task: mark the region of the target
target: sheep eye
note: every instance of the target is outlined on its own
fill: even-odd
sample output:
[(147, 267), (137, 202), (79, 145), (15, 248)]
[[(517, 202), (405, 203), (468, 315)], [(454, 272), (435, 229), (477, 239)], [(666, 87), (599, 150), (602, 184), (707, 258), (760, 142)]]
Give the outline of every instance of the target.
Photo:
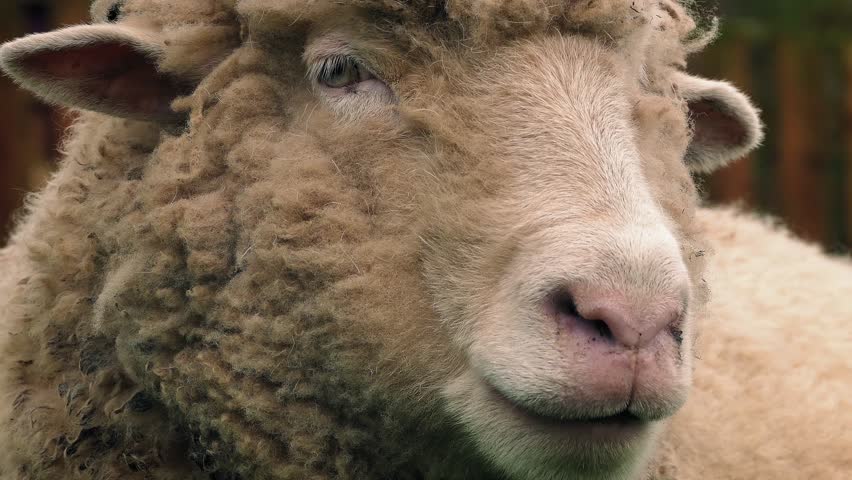
[(108, 12), (107, 17), (107, 21), (111, 23), (116, 22), (119, 18), (121, 14), (121, 2), (117, 2), (111, 6)]
[(317, 74), (317, 81), (325, 87), (337, 89), (355, 85), (361, 82), (376, 78), (371, 72), (353, 58), (346, 56), (336, 56), (325, 59), (321, 65)]

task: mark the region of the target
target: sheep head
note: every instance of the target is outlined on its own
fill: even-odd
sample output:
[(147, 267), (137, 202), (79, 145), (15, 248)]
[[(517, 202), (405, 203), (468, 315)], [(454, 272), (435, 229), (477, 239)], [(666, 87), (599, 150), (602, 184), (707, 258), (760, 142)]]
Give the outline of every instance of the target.
[(513, 479), (641, 479), (655, 456), (655, 441), (688, 396), (699, 319), (704, 299), (702, 231), (693, 219), (699, 202), (691, 172), (713, 169), (755, 147), (762, 134), (756, 112), (745, 96), (728, 84), (685, 74), (685, 56), (705, 43), (685, 8), (670, 0), (541, 3), (527, 0), (442, 2), (242, 0), (236, 4), (243, 44), (205, 77), (190, 97), (174, 106), (192, 113), (187, 131), (158, 137), (159, 145), (141, 164), (122, 166), (104, 154), (70, 177), (109, 186), (80, 197), (82, 216), (74, 226), (92, 234), (90, 280), (78, 287), (78, 317), (53, 319), (98, 338), (97, 346), (121, 368), (123, 382), (141, 387), (203, 451), (202, 469), (257, 478), (487, 478), (495, 472)]
[[(183, 388), (163, 394), (176, 409), (221, 433), (274, 411), (276, 420), (264, 424), (264, 434), (324, 442), (311, 432), (322, 431), (341, 452), (342, 465), (307, 467), (354, 472), (377, 478), (396, 477), (420, 455), (447, 466), (440, 478), (488, 468), (461, 469), (441, 443), (386, 463), (364, 454), (421, 438), (456, 438), (451, 450), (468, 462), (477, 457), (514, 478), (640, 478), (654, 454), (654, 440), (688, 396), (698, 318), (705, 298), (701, 233), (692, 220), (699, 201), (690, 172), (715, 168), (753, 148), (761, 137), (757, 112), (733, 86), (685, 74), (684, 57), (703, 43), (686, 11), (675, 2), (565, 2), (551, 11), (530, 2), (317, 3), (246, 0), (236, 5), (244, 25), (245, 43), (228, 67), (212, 73), (198, 91), (192, 132), (162, 145), (150, 178), (152, 205), (211, 191), (205, 175), (221, 171), (215, 196), (235, 208), (220, 212), (227, 221), (227, 252), (207, 253), (210, 241), (186, 253), (192, 278), (212, 280), (203, 296), (207, 338), (164, 363), (159, 384)], [(233, 442), (257, 455), (276, 444), (240, 429)], [(199, 158), (200, 147), (218, 167), (188, 166), (186, 157)], [(233, 405), (203, 399), (208, 388), (223, 394)], [(141, 357), (134, 368), (141, 374), (150, 359)], [(351, 427), (371, 438), (338, 433)], [(110, 296), (101, 322), (110, 325)], [(199, 371), (199, 358), (216, 369)], [(304, 415), (316, 404), (325, 414)], [(179, 235), (202, 235), (191, 227)], [(242, 391), (265, 392), (245, 399)]]

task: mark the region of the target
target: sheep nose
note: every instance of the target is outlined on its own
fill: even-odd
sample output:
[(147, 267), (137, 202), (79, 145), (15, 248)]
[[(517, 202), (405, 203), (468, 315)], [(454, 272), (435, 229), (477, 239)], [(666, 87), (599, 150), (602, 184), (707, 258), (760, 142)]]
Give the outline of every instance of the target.
[(605, 343), (615, 343), (630, 349), (642, 348), (663, 334), (670, 334), (678, 344), (681, 340), (680, 324), (686, 308), (685, 291), (672, 295), (657, 295), (649, 299), (636, 299), (624, 293), (588, 288), (575, 288), (567, 291), (563, 290), (555, 295), (555, 308), (560, 324), (574, 335), (596, 341), (600, 339)]

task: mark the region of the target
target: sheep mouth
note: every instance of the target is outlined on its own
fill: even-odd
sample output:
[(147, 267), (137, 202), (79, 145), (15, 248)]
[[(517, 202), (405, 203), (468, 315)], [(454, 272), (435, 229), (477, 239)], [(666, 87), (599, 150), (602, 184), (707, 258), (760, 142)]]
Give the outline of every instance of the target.
[(526, 416), (554, 424), (588, 425), (589, 426), (601, 425), (624, 426), (639, 425), (648, 422), (625, 409), (618, 413), (610, 415), (593, 417), (573, 417), (547, 414), (538, 411), (512, 401), (504, 397), (505, 401), (511, 403), (514, 408), (521, 411)]
[(592, 418), (580, 420), (572, 420), (576, 422), (583, 422), (591, 424), (600, 424), (604, 425), (608, 424), (625, 425), (643, 423), (646, 421), (624, 409), (623, 411), (617, 414), (608, 416)]
[(632, 440), (646, 433), (653, 421), (642, 417), (630, 411), (628, 407), (614, 414), (598, 416), (578, 416), (560, 415), (542, 411), (514, 400), (493, 386), (485, 382), (492, 395), (507, 411), (527, 424), (534, 427), (564, 433), (577, 440), (581, 441), (585, 440), (593, 442), (619, 442)]

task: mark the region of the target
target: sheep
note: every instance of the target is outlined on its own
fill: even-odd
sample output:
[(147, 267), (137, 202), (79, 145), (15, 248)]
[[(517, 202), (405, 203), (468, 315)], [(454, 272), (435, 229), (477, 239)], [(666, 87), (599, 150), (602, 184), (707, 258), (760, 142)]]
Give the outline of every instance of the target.
[[(849, 435), (841, 429), (822, 442), (817, 435), (845, 422), (846, 334), (850, 261), (828, 258), (773, 225), (732, 211), (702, 208), (690, 172), (710, 171), (740, 156), (761, 142), (760, 122), (748, 99), (730, 85), (685, 74), (685, 57), (712, 36), (694, 34), (693, 13), (674, 1), (603, 1), (547, 5), (523, 0), (426, 2), (298, 2), (239, 0), (230, 21), (240, 23), (242, 45), (227, 56), (204, 54), (202, 75), (190, 76), (193, 92), (179, 83), (92, 100), (92, 90), (64, 70), (42, 78), (24, 59), (39, 55), (39, 42), (13, 43), (0, 50), (3, 69), (46, 99), (92, 110), (74, 127), (60, 171), (35, 201), (0, 258), (18, 270), (0, 289), (6, 335), (2, 346), (0, 478), (289, 478), (293, 479), (466, 478), (556, 479), (841, 478), (849, 466)], [(789, 278), (820, 285), (819, 295), (805, 295)], [(740, 402), (744, 378), (755, 400)], [(796, 377), (788, 369), (809, 362)], [(772, 347), (790, 348), (789, 359)]]

